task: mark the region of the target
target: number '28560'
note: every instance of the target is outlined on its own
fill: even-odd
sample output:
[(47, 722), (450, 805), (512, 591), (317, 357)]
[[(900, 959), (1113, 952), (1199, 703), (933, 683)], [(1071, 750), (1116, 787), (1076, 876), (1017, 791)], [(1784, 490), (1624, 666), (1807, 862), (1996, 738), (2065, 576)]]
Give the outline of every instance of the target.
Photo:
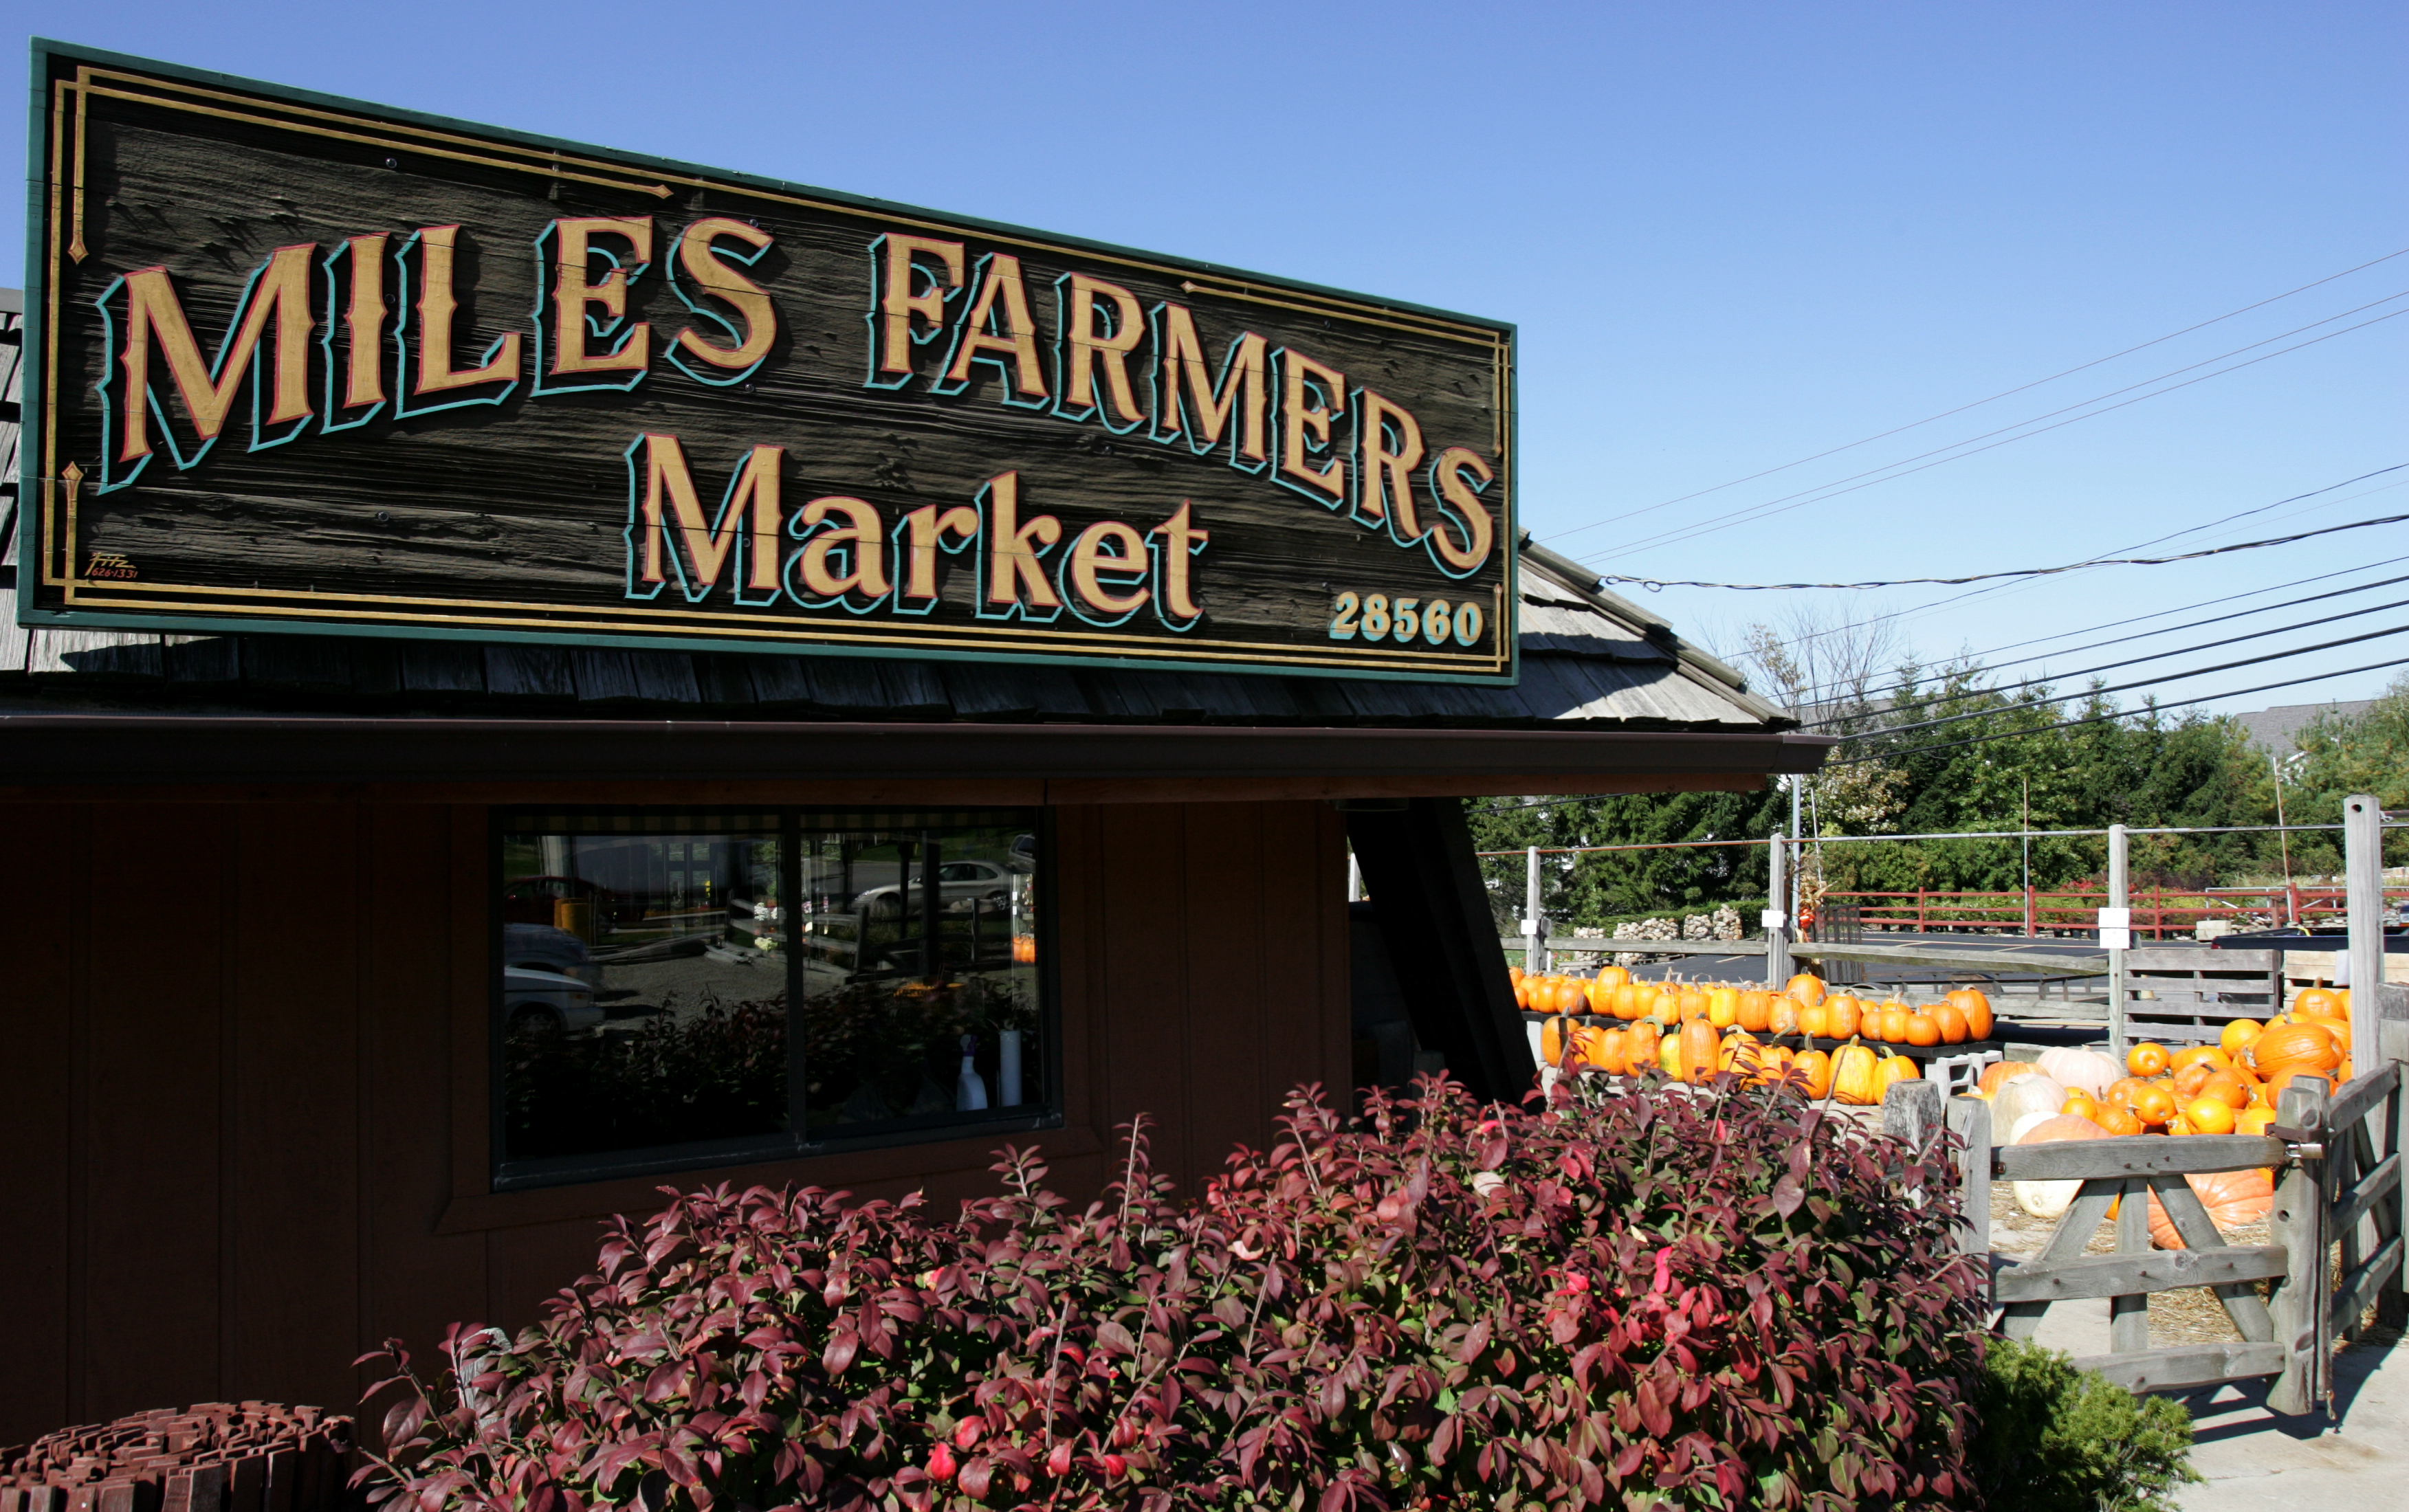
[(1419, 641), (1435, 647), (1450, 642), (1469, 648), (1479, 642), (1484, 627), (1484, 615), (1479, 604), (1468, 601), (1451, 606), (1448, 600), (1400, 597), (1393, 599), (1384, 594), (1346, 591), (1335, 596), (1328, 636), (1334, 641), (1391, 641), (1403, 644)]

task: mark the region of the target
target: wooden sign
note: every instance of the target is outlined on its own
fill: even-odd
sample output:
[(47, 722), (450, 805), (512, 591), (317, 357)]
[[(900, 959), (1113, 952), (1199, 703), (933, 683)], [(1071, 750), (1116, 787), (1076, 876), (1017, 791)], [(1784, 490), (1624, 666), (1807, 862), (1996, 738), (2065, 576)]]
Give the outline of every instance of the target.
[[(1057, 661), (1499, 684), (1514, 680), (1512, 327), (1161, 256), (36, 42), (26, 525), (18, 596), (24, 623)], [(1481, 210), (1463, 191), (1433, 184), (1420, 223), (1470, 231)]]

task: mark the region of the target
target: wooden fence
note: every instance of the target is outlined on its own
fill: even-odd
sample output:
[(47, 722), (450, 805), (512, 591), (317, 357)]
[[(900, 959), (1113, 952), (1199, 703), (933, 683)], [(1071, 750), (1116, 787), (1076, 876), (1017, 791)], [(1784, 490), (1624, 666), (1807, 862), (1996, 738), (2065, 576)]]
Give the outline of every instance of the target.
[[(2075, 1362), (2137, 1390), (2172, 1390), (2272, 1376), (2267, 1404), (2278, 1413), (2303, 1414), (2331, 1401), (2330, 1350), (2336, 1335), (2356, 1337), (2368, 1305), (2390, 1327), (2409, 1322), (2403, 1293), (2402, 1185), (2400, 1148), (2404, 1095), (2402, 1063), (2387, 1061), (2332, 1093), (2312, 1078), (2297, 1078), (2279, 1095), (2276, 1134), (2109, 1139), (2003, 1147), (1994, 1145), (1989, 1103), (1968, 1096), (1942, 1101), (1935, 1085), (1910, 1081), (1890, 1087), (1883, 1109), (1885, 1129), (1922, 1145), (1945, 1126), (1962, 1141), (1963, 1249), (1986, 1260), (2000, 1330), (2029, 1338), (2054, 1303), (2105, 1296), (2111, 1303), (2105, 1350), (2077, 1356)], [(1991, 1182), (1998, 1180), (2079, 1180), (2077, 1196), (2039, 1254), (2020, 1260), (1990, 1251)], [(2185, 1180), (2185, 1175), (2270, 1166), (2278, 1174), (2268, 1244), (2230, 1245)], [(2190, 1286), (2210, 1288), (2242, 1336), (2239, 1342), (2152, 1346), (2147, 1314), (2148, 1294)], [(2185, 1245), (2181, 1250), (2153, 1250), (2147, 1229), (2153, 1191)], [(2109, 1210), (2120, 1199), (2113, 1254), (2085, 1253)]]

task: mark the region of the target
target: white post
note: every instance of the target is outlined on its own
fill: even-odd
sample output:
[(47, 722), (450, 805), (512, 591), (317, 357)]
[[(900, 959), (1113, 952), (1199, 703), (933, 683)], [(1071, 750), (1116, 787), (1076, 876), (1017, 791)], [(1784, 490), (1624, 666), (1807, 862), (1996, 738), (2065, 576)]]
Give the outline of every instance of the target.
[(2381, 1002), (2385, 974), (2382, 865), (2383, 813), (2375, 797), (2356, 793), (2344, 800), (2344, 820), (2352, 1039), (2356, 1069), (2364, 1072), (2380, 1068)]
[(1532, 845), (1526, 848), (1526, 909), (1522, 921), (1524, 940), (1524, 970), (1527, 974), (1539, 974), (1546, 971), (1547, 964), (1543, 955), (1544, 925), (1540, 908), (1541, 891), (1538, 847)]
[(1764, 917), (1767, 946), (1767, 987), (1778, 991), (1792, 973), (1790, 930), (1793, 914), (1788, 905), (1788, 860), (1782, 835), (1778, 830), (1769, 838), (1769, 881), (1767, 905)]
[(2108, 868), (2109, 906), (2099, 927), (2100, 943), (2107, 947), (2109, 969), (2111, 1057), (2122, 1064), (2128, 1050), (2126, 1026), (2128, 1008), (2126, 955), (2131, 940), (2128, 879), (2128, 836), (2125, 826), (2118, 824), (2110, 827)]
[(1351, 902), (1363, 900), (1363, 880), (1360, 860), (1349, 847), (1349, 855), (1348, 901)]

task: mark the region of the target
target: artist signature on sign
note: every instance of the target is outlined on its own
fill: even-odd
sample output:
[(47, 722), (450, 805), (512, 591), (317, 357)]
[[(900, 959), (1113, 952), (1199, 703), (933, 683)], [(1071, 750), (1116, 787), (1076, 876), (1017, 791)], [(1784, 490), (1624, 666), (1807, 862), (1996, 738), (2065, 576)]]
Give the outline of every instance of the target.
[(106, 552), (93, 552), (84, 574), (88, 579), (132, 580), (138, 576), (137, 569), (123, 554)]

